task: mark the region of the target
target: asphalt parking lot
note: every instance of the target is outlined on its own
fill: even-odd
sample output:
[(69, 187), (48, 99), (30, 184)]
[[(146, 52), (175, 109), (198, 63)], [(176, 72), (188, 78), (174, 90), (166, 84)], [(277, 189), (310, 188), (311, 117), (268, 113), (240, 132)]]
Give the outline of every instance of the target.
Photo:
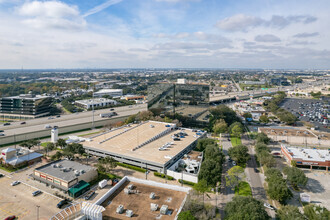
[(312, 99), (297, 99), (289, 98), (291, 99), (286, 99), (281, 103), (280, 107), (281, 107), (289, 111), (293, 114), (299, 118), (299, 120), (308, 122), (313, 124), (319, 128), (319, 130), (323, 131), (330, 132), (329, 125), (329, 117), (330, 113), (329, 108), (329, 104), (326, 103), (320, 100)]
[[(19, 219), (37, 219), (38, 208), (39, 210), (39, 220), (48, 219), (60, 210), (56, 206), (60, 199), (47, 193), (43, 193), (33, 197), (32, 192), (38, 190), (28, 185), (23, 182), (15, 186), (11, 186), (11, 183), (17, 178), (9, 176), (4, 177), (0, 178), (0, 183), (1, 187), (0, 194), (0, 219), (4, 219), (9, 216), (14, 215)], [(39, 208), (36, 207), (39, 206)]]

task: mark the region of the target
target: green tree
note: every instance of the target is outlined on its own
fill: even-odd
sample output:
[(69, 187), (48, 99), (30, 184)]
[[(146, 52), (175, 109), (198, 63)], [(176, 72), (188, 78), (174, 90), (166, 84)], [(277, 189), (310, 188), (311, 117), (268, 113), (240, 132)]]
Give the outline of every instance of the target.
[(269, 122), (269, 118), (265, 115), (261, 115), (259, 119), (260, 121), (260, 122), (264, 123), (268, 123)]
[(282, 204), (288, 199), (292, 197), (292, 193), (287, 186), (286, 181), (283, 179), (276, 179), (272, 178), (269, 182), (268, 180), (268, 186), (267, 193), (271, 199), (277, 200), (278, 201)]
[(240, 136), (243, 132), (242, 128), (239, 126), (237, 125), (233, 127), (231, 131), (231, 134), (238, 138), (240, 137)]
[(283, 176), (280, 170), (276, 168), (267, 168), (265, 172), (266, 180), (267, 182), (272, 180), (273, 179), (283, 179)]
[(228, 203), (225, 207), (226, 220), (243, 220), (247, 219), (260, 220), (266, 220), (271, 219), (268, 215), (263, 206), (263, 203), (251, 197), (239, 196), (235, 196), (232, 201)]
[(65, 140), (60, 138), (60, 139), (57, 140), (56, 145), (56, 146), (61, 148), (62, 149), (66, 147), (67, 145), (66, 141)]
[(309, 204), (311, 205), (304, 206), (304, 215), (310, 220), (326, 220), (330, 219), (330, 214), (329, 209), (328, 211), (325, 207), (317, 206), (319, 205)]
[(202, 193), (203, 197), (203, 205), (204, 203), (204, 197), (205, 191), (206, 193), (208, 189), (208, 185), (206, 180), (204, 179), (200, 179), (202, 180), (198, 181), (198, 183), (193, 186), (194, 190), (195, 190), (200, 193)]
[(183, 211), (181, 212), (180, 212), (178, 216), (178, 220), (197, 220), (191, 213), (190, 211)]
[(202, 162), (200, 171), (198, 177), (201, 180), (206, 180), (206, 181), (209, 186), (215, 186), (220, 179), (221, 179), (221, 175), (222, 169), (221, 162), (213, 160), (214, 159), (204, 159), (204, 161)]
[(100, 159), (98, 163), (98, 167), (102, 170), (99, 171), (108, 172), (109, 172), (117, 166), (117, 162), (114, 158), (107, 156), (105, 157)]
[(296, 167), (285, 167), (283, 170), (284, 174), (288, 175), (287, 176), (287, 180), (295, 187), (300, 186), (305, 186), (307, 183), (308, 179), (305, 174), (302, 170)]
[(47, 157), (48, 155), (48, 153), (56, 149), (55, 144), (50, 142), (49, 144), (48, 142), (45, 148)]
[(266, 144), (261, 143), (257, 143), (255, 146), (255, 148), (256, 154), (260, 154), (261, 152), (265, 151), (269, 153), (270, 151), (270, 150), (267, 146)]
[(206, 147), (206, 146), (211, 145), (217, 146), (217, 144), (216, 140), (209, 138), (205, 138), (203, 139), (199, 139), (197, 143), (197, 145), (195, 149), (195, 150), (200, 151), (204, 151)]
[(242, 167), (238, 166), (235, 166), (228, 170), (226, 178), (226, 185), (231, 187), (234, 190), (237, 185), (238, 187), (239, 182), (244, 178), (244, 169)]
[(258, 133), (256, 136), (256, 139), (257, 143), (261, 143), (268, 144), (270, 141), (270, 139), (265, 133), (261, 132), (262, 133)]
[(275, 167), (276, 165), (276, 161), (274, 157), (267, 151), (263, 151), (261, 152), (256, 156), (258, 156), (258, 160), (260, 163), (261, 164), (269, 168), (271, 167)]
[(239, 165), (243, 165), (248, 161), (250, 157), (248, 153), (248, 148), (246, 146), (242, 145), (240, 145), (233, 147), (229, 148), (228, 153), (230, 157), (236, 161)]
[(242, 115), (245, 119), (250, 118), (252, 118), (252, 114), (249, 112), (247, 112)]
[(228, 131), (231, 135), (233, 132), (232, 131), (235, 126), (239, 126), (243, 132), (244, 128), (242, 124), (243, 123), (237, 122), (235, 122), (231, 124), (228, 129)]
[(281, 220), (302, 220), (306, 219), (304, 215), (299, 211), (298, 207), (290, 205), (286, 205), (288, 206), (282, 206), (278, 211), (277, 209), (276, 217)]
[(217, 120), (213, 127), (213, 132), (217, 134), (221, 134), (220, 133), (222, 134), (227, 132), (228, 130), (228, 126), (224, 119), (221, 119)]

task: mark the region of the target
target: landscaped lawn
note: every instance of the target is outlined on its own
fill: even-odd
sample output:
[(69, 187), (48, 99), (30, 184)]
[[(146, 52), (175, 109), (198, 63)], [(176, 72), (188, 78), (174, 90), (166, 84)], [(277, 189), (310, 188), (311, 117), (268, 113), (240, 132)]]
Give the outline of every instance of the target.
[(239, 192), (237, 188), (236, 186), (235, 188), (235, 195), (248, 196), (252, 196), (252, 194), (250, 186), (248, 182), (242, 181), (241, 183), (240, 181), (238, 188), (239, 186)]
[(233, 147), (243, 144), (241, 142), (241, 138), (240, 137), (232, 136), (231, 137), (231, 142), (233, 146)]
[(40, 144), (40, 146), (45, 147), (46, 147), (48, 143), (52, 143), (50, 142), (44, 142)]

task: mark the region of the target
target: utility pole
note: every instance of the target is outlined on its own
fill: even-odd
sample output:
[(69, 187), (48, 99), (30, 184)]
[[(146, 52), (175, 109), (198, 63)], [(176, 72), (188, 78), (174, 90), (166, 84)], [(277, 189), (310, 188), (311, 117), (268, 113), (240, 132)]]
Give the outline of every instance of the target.
[(39, 210), (40, 206), (38, 205), (36, 206), (37, 210), (37, 220), (39, 220)]
[(92, 131), (94, 128), (94, 91), (93, 89), (92, 98)]

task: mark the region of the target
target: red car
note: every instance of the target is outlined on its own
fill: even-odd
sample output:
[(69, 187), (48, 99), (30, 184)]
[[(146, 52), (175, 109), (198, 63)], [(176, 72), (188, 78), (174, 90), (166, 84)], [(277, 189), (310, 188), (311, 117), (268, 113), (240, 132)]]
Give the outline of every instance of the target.
[(14, 216), (10, 216), (6, 218), (4, 219), (6, 220), (12, 220), (16, 219), (16, 216), (12, 215)]

